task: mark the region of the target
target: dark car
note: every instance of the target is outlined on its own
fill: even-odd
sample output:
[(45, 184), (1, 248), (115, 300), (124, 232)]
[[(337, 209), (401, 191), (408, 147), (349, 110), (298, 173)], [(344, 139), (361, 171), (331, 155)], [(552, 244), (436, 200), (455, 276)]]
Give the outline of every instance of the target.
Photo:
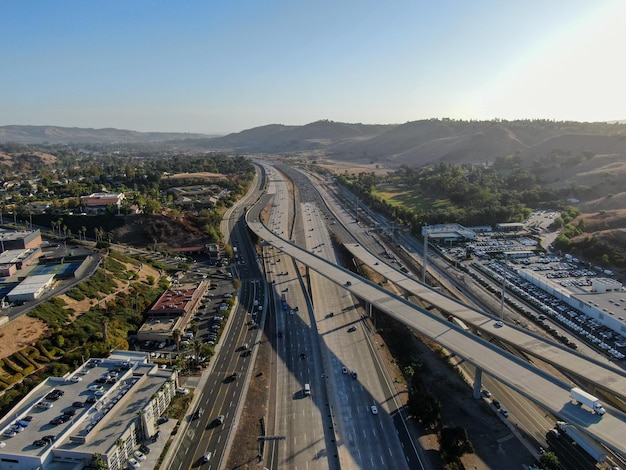
[(39, 440), (35, 440), (33, 443), (33, 446), (38, 447), (42, 447), (46, 445), (46, 442), (44, 440), (40, 439)]
[(85, 403), (84, 402), (76, 401), (72, 403), (72, 406), (76, 408), (83, 408), (85, 407)]
[(192, 419), (198, 419), (202, 416), (203, 412), (203, 409), (201, 408), (197, 408), (199, 409), (196, 409), (192, 416)]
[(97, 398), (95, 396), (91, 396), (86, 399), (86, 403), (92, 404), (97, 402)]
[(63, 423), (64, 422), (61, 418), (61, 417), (58, 416), (49, 421), (50, 426), (51, 425), (53, 425), (55, 426)]
[(500, 409), (501, 408), (501, 404), (500, 403), (497, 399), (493, 399), (492, 402), (493, 405), (496, 409)]
[(68, 416), (75, 416), (77, 412), (75, 409), (68, 409), (63, 411), (63, 415)]
[(150, 448), (144, 444), (141, 444), (139, 448), (140, 451), (144, 454), (149, 454), (150, 452)]
[(157, 423), (158, 425), (163, 424), (169, 421), (169, 418), (167, 417), (160, 417), (159, 419), (158, 417)]
[(52, 435), (45, 435), (47, 436), (43, 436), (42, 439), (44, 441), (47, 443), (51, 443), (55, 441), (56, 440), (56, 436)]
[(349, 330), (346, 331), (351, 332), (357, 331), (355, 330), (358, 329), (354, 326), (351, 327), (347, 329)]

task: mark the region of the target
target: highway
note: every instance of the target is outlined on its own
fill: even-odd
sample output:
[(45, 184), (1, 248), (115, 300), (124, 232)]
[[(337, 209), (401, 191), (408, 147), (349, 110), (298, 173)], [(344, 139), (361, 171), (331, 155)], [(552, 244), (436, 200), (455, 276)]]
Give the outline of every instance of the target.
[[(324, 404), (319, 356), (312, 335), (307, 306), (307, 298), (293, 260), (286, 256), (281, 256), (270, 247), (266, 247), (263, 257), (267, 279), (271, 286), (268, 318), (271, 323), (269, 330), (274, 347), (272, 374), (272, 397), (268, 422), (268, 434), (282, 439), (266, 442), (265, 458), (268, 468), (336, 468), (333, 449), (333, 440), (326, 431), (331, 423), (327, 417), (328, 411)], [(270, 210), (270, 225), (279, 233), (289, 233), (294, 216), (293, 209), (293, 196), (282, 178), (275, 176), (270, 179), (268, 190), (274, 194), (276, 203)], [(290, 310), (283, 310), (281, 299), (282, 294), (289, 298)], [(311, 395), (304, 395), (304, 384), (310, 384)]]
[[(259, 211), (272, 200), (272, 195), (264, 195), (256, 206), (248, 212), (246, 220), (249, 228), (265, 241), (319, 273), (324, 277), (361, 298), (464, 358), (482, 370), (543, 407), (562, 419), (576, 424), (584, 428), (602, 442), (621, 453), (625, 453), (626, 445), (619, 437), (626, 423), (624, 414), (609, 407), (607, 415), (601, 419), (573, 405), (569, 400), (570, 385), (505, 352), (476, 336), (457, 329), (445, 320), (355, 275), (351, 272), (297, 246), (286, 239), (272, 232), (259, 221)], [(603, 380), (622, 379), (616, 372), (604, 368), (605, 374)], [(489, 325), (487, 321), (481, 326), (491, 333), (497, 333), (495, 324)], [(549, 347), (554, 347), (554, 343), (549, 343)]]

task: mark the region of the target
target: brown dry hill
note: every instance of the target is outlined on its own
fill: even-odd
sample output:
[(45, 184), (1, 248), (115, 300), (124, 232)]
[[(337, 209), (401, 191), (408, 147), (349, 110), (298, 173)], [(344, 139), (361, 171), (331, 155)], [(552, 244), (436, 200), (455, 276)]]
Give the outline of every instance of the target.
[(196, 217), (188, 213), (184, 213), (177, 217), (170, 215), (157, 215), (151, 216), (145, 215), (127, 218), (127, 224), (115, 230), (114, 240), (119, 243), (141, 248), (150, 246), (159, 249), (194, 247), (200, 246), (212, 242), (205, 233), (198, 227)]

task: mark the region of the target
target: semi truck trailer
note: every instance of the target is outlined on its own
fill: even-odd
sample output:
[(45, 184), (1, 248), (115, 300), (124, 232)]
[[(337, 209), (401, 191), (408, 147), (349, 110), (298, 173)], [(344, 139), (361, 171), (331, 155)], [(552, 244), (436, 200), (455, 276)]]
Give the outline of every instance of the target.
[(572, 388), (570, 393), (571, 399), (580, 404), (585, 405), (590, 408), (599, 415), (604, 415), (606, 412), (598, 398), (577, 387)]
[(562, 421), (557, 421), (556, 426), (559, 431), (569, 436), (573, 441), (590, 455), (598, 462), (604, 462), (607, 456), (603, 448), (587, 437), (579, 430), (574, 426)]

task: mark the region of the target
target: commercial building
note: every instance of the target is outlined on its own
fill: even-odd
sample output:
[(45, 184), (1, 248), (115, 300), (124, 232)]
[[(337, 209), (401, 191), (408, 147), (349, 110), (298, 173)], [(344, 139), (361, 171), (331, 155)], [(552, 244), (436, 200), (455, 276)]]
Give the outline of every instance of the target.
[(47, 289), (51, 287), (55, 277), (55, 274), (43, 274), (39, 275), (29, 276), (9, 292), (7, 296), (8, 301), (21, 303), (22, 302), (26, 302), (34, 300), (41, 296), (45, 291)]
[(88, 210), (93, 211), (101, 211), (105, 210), (107, 206), (115, 206), (118, 212), (120, 210), (122, 202), (125, 198), (124, 193), (93, 193), (83, 198), (83, 203)]
[(0, 230), (0, 247), (2, 252), (9, 250), (22, 250), (39, 248), (42, 243), (41, 233), (39, 229), (31, 231), (12, 231)]
[[(5, 443), (0, 448), (0, 467), (4, 470), (78, 470), (86, 467), (95, 455), (99, 455), (109, 469), (118, 470), (126, 467), (128, 460), (141, 443), (158, 433), (157, 419), (168, 407), (176, 393), (176, 372), (148, 363), (146, 355), (128, 351), (114, 351), (107, 359), (90, 359), (68, 376), (49, 378), (34, 389), (0, 421), (0, 442)], [(21, 432), (12, 431), (18, 425)]]
[(209, 281), (202, 281), (197, 288), (188, 289), (170, 290), (163, 293), (147, 313), (147, 319), (137, 332), (137, 340), (144, 341), (171, 342), (173, 339), (173, 334), (175, 330), (182, 332), (186, 327), (201, 303), (202, 298), (208, 287)]

